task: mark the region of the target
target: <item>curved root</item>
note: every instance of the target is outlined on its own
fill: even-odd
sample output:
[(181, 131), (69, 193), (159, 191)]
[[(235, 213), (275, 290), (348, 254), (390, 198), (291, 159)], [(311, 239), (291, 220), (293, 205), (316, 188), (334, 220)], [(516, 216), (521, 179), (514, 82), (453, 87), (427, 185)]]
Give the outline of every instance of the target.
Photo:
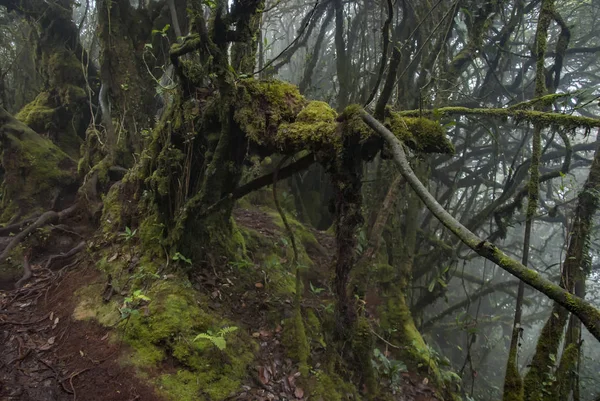
[(32, 276), (32, 272), (28, 256), (24, 256), (24, 260), (23, 265), (24, 273), (21, 279), (16, 282), (15, 285), (15, 289), (18, 289), (22, 287)]
[(60, 221), (67, 217), (71, 216), (77, 209), (77, 204), (75, 204), (70, 207), (59, 212), (51, 211), (46, 212), (39, 216), (36, 221), (18, 234), (13, 238), (0, 255), (0, 263), (3, 263), (9, 255), (11, 250), (19, 244), (20, 242), (37, 229), (49, 224), (55, 223)]
[(71, 257), (76, 254), (85, 249), (86, 244), (85, 241), (81, 241), (78, 245), (66, 253), (55, 255), (50, 256), (45, 265), (45, 268), (48, 269), (54, 261), (61, 259), (66, 259)]

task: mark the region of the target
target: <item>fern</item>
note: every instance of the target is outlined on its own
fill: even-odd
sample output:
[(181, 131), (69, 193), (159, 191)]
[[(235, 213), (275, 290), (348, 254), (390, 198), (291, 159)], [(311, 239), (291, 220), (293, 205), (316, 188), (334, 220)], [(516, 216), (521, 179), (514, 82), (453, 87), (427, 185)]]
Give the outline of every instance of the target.
[(238, 328), (234, 326), (223, 327), (220, 331), (214, 334), (211, 330), (207, 330), (207, 332), (198, 334), (194, 339), (195, 342), (200, 339), (204, 339), (209, 341), (220, 350), (223, 351), (226, 347), (226, 342), (225, 335), (235, 332)]

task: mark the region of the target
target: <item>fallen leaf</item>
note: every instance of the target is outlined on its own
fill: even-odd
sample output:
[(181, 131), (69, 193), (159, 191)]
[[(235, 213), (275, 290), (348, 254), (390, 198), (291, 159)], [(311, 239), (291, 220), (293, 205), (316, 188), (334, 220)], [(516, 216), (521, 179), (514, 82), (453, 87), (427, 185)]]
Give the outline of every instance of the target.
[(84, 353), (81, 349), (79, 352), (82, 357), (84, 357), (85, 354)]
[(295, 376), (292, 374), (287, 377), (287, 381), (288, 381), (290, 387), (295, 387)]
[(105, 341), (109, 336), (109, 335), (108, 331), (101, 339), (101, 341)]
[(258, 333), (260, 333), (260, 336), (265, 337), (270, 337), (271, 335), (270, 331), (262, 330)]
[(257, 338), (261, 337), (260, 336), (260, 333), (258, 332), (254, 332), (253, 334), (252, 332), (252, 337)]
[(270, 377), (269, 373), (266, 368), (262, 366), (260, 367), (259, 368), (259, 380), (260, 380), (262, 384), (266, 385), (269, 381)]
[(275, 330), (276, 333), (278, 333), (282, 331), (282, 327), (279, 325), (278, 324)]
[(51, 321), (53, 320), (54, 312), (51, 312), (49, 318), (50, 322)]
[(118, 253), (115, 253), (114, 255), (110, 257), (107, 261), (110, 262), (112, 262), (116, 260), (118, 256)]
[(294, 394), (296, 398), (302, 398), (304, 396), (304, 392), (302, 388), (298, 387), (297, 387), (294, 392)]
[(423, 384), (426, 385), (427, 385), (429, 381), (428, 378), (424, 378), (423, 380)]
[(50, 337), (47, 342), (51, 345), (54, 344), (55, 340), (56, 337), (54, 336), (52, 337)]
[(264, 286), (262, 283), (258, 282), (256, 284), (255, 282), (255, 287), (258, 288), (263, 288)]

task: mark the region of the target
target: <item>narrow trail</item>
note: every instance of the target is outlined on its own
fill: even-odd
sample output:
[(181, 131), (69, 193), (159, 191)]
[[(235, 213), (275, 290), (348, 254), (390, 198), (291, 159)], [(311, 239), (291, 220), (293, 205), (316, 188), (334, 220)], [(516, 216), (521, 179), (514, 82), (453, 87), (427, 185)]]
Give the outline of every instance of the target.
[[(31, 276), (20, 288), (14, 289), (18, 276), (8, 280), (0, 279), (0, 391), (0, 401), (136, 401), (163, 401), (151, 385), (141, 380), (133, 369), (122, 362), (128, 354), (128, 347), (120, 341), (122, 333), (117, 329), (104, 327), (90, 320), (76, 319), (77, 291), (90, 285), (103, 286), (105, 281), (87, 251), (75, 252), (71, 250), (85, 248), (86, 238), (91, 238), (91, 232), (84, 230), (67, 230), (63, 227), (60, 235), (53, 235), (52, 243), (32, 251)], [(197, 290), (212, 295), (211, 309), (218, 310), (249, 332), (259, 345), (256, 359), (249, 368), (246, 382), (226, 400), (258, 401), (289, 400), (297, 401), (310, 399), (310, 389), (302, 387), (299, 369), (287, 355), (282, 340), (284, 328), (273, 320), (274, 313), (282, 319), (291, 316), (292, 300), (277, 298), (265, 287), (231, 297), (220, 290), (237, 277), (210, 271), (201, 271), (193, 274), (193, 281)], [(314, 294), (308, 288), (308, 282), (325, 287), (334, 260), (335, 239), (328, 233), (310, 230), (319, 243), (305, 248), (314, 265), (306, 278), (303, 309), (312, 309), (318, 316), (325, 301), (332, 302), (332, 297), (326, 293)], [(285, 235), (269, 214), (259, 209), (236, 209), (233, 214), (237, 224), (256, 231), (268, 241), (278, 242)], [(433, 390), (416, 375), (405, 374), (403, 391), (393, 399), (400, 401), (434, 401)], [(313, 341), (311, 359), (314, 368), (319, 369), (326, 353), (323, 344)], [(9, 242), (9, 238), (0, 237), (0, 251)]]
[[(82, 235), (74, 232), (57, 236), (47, 249), (53, 249), (52, 254), (37, 248), (30, 264), (31, 276), (20, 288), (14, 289), (15, 279), (2, 279), (0, 283), (0, 401), (61, 401), (92, 400), (125, 401), (141, 400), (156, 401), (161, 400), (151, 387), (141, 382), (130, 369), (122, 366), (119, 361), (123, 350), (119, 342), (114, 340), (110, 330), (92, 322), (74, 319), (73, 314), (76, 304), (75, 294), (78, 289), (101, 280), (101, 276), (84, 252), (67, 252), (81, 246)], [(0, 250), (10, 241), (1, 237)]]

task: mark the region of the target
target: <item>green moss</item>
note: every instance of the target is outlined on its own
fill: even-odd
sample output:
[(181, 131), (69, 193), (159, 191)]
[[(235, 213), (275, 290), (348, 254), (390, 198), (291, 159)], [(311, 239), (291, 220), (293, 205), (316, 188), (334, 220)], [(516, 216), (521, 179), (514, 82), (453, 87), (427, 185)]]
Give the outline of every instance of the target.
[(375, 374), (371, 360), (373, 349), (373, 337), (369, 323), (365, 318), (362, 317), (357, 320), (352, 337), (352, 348), (357, 364), (354, 368), (355, 372), (359, 372), (361, 382), (366, 388), (367, 399), (374, 399), (378, 391)]
[(324, 147), (332, 149), (339, 147), (341, 143), (341, 137), (338, 132), (336, 120), (337, 114), (327, 103), (319, 101), (311, 101), (306, 106), (297, 116), (293, 123), (285, 123), (280, 126), (277, 133), (276, 142), (281, 149), (314, 148), (318, 150)]
[(266, 81), (259, 81), (252, 79), (240, 80), (238, 85), (237, 106), (234, 115), (235, 120), (250, 139), (259, 144), (265, 144), (272, 143), (279, 125), (285, 122), (293, 122), (306, 103), (304, 99), (300, 94), (296, 86), (285, 82), (272, 80)]
[[(299, 258), (299, 264), (309, 267), (314, 264), (306, 252), (305, 248), (312, 246), (318, 243), (314, 235), (304, 225), (288, 214), (285, 215), (292, 229), (297, 240), (302, 246), (298, 248)], [(273, 220), (274, 223), (283, 230), (284, 226), (282, 219), (278, 212), (266, 209), (267, 212)]]
[(121, 199), (121, 194), (122, 184), (118, 183), (111, 187), (107, 194), (102, 196), (103, 205), (102, 218), (101, 217), (102, 228), (105, 234), (108, 234), (114, 237), (121, 231), (124, 229), (123, 214)]
[(57, 116), (58, 108), (48, 106), (50, 103), (50, 96), (49, 92), (41, 92), (34, 100), (26, 105), (17, 113), (16, 118), (24, 123), (37, 132), (44, 132), (50, 129), (58, 123), (54, 120)]
[(577, 128), (581, 128), (588, 132), (595, 127), (600, 127), (600, 123), (597, 119), (586, 117), (565, 114), (544, 112), (535, 110), (515, 110), (508, 108), (489, 109), (485, 108), (449, 107), (446, 107), (433, 110), (415, 110), (399, 112), (398, 114), (403, 117), (410, 116), (433, 116), (434, 114), (439, 116), (452, 115), (477, 115), (503, 119), (508, 117), (512, 117), (518, 121), (526, 121), (544, 126), (560, 126), (567, 130), (571, 130)]
[(311, 398), (316, 400), (331, 401), (339, 401), (351, 399), (360, 400), (357, 389), (352, 384), (342, 379), (338, 374), (320, 369), (313, 371), (313, 376), (308, 381), (308, 387), (310, 391)]
[(564, 348), (559, 365), (556, 372), (556, 381), (554, 382), (551, 394), (552, 401), (560, 401), (568, 399), (574, 377), (577, 375), (576, 370), (580, 354), (580, 349), (578, 345), (579, 344), (571, 343)]
[[(3, 116), (4, 122), (0, 129), (2, 140), (2, 166), (4, 170), (4, 184), (3, 209), (11, 208), (16, 209), (26, 215), (30, 214), (40, 209), (46, 210), (52, 206), (52, 201), (64, 189), (76, 183), (76, 162), (55, 145), (9, 115)], [(15, 202), (16, 207), (10, 203)]]
[(145, 294), (150, 298), (148, 305), (142, 308), (139, 313), (130, 317), (128, 323), (123, 325), (125, 332), (125, 341), (133, 348), (133, 354), (129, 361), (142, 371), (152, 371), (152, 367), (158, 367), (168, 356), (172, 357), (180, 368), (177, 373), (159, 376), (155, 382), (165, 395), (174, 400), (188, 399), (193, 400), (222, 400), (238, 389), (246, 374), (248, 364), (253, 360), (257, 345), (241, 329), (226, 336), (226, 347), (222, 352), (208, 341), (192, 341), (196, 335), (210, 331), (216, 332), (222, 328), (233, 324), (205, 310), (200, 306), (205, 302), (185, 285), (185, 281), (156, 281)]
[(453, 154), (455, 150), (453, 145), (448, 139), (443, 129), (440, 124), (432, 120), (425, 118), (420, 118), (402, 117), (397, 113), (389, 111), (384, 124), (401, 140), (414, 150), (426, 153), (446, 153)]
[(293, 315), (291, 318), (284, 320), (284, 329), (282, 337), (282, 343), (286, 350), (288, 356), (298, 363), (300, 371), (303, 377), (308, 377), (308, 358), (310, 354), (310, 346), (306, 334), (306, 330), (300, 307), (294, 309)]
[(323, 336), (323, 330), (321, 326), (321, 323), (315, 312), (311, 309), (307, 309), (305, 323), (306, 333), (310, 340), (317, 343), (323, 347), (327, 347)]
[(523, 381), (518, 371), (517, 364), (515, 359), (515, 355), (511, 355), (507, 364), (506, 374), (504, 384), (503, 401), (523, 401), (524, 397)]
[(164, 396), (174, 400), (183, 401), (195, 401), (199, 399), (200, 389), (201, 389), (200, 384), (194, 373), (186, 370), (181, 370), (176, 373), (163, 375), (157, 380), (157, 386), (159, 390)]
[(442, 387), (443, 383), (437, 362), (432, 356), (432, 352), (425, 342), (415, 325), (410, 310), (406, 304), (405, 295), (396, 293), (394, 296), (389, 297), (385, 303), (379, 309), (382, 329), (393, 331), (393, 341), (398, 344), (409, 344), (410, 346), (403, 348), (400, 352), (400, 359), (405, 362), (409, 370), (418, 372), (424, 376), (428, 376), (436, 386)]
[(75, 293), (78, 302), (73, 312), (73, 317), (77, 320), (94, 320), (104, 326), (111, 327), (118, 323), (120, 319), (120, 315), (118, 311), (118, 306), (115, 301), (106, 302), (102, 301), (103, 283), (97, 283), (78, 289)]

